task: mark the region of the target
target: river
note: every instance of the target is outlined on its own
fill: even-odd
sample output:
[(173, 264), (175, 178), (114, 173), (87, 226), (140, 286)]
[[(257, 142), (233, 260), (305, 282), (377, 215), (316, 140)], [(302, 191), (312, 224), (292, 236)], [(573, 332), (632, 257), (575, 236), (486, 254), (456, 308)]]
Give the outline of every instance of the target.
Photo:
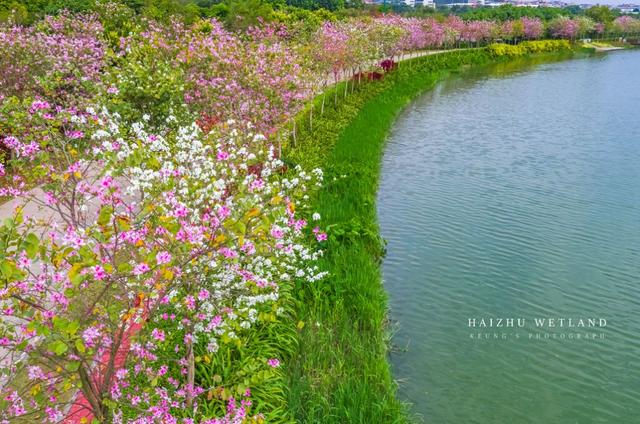
[(412, 402), (411, 412), (431, 424), (596, 424), (640, 424), (640, 51), (621, 51), (586, 58), (538, 64), (523, 61), (467, 71), (449, 78), (416, 100), (400, 115), (390, 135), (383, 160), (377, 211), (383, 237), (388, 241), (383, 273), (394, 328), (392, 364), (401, 399)]

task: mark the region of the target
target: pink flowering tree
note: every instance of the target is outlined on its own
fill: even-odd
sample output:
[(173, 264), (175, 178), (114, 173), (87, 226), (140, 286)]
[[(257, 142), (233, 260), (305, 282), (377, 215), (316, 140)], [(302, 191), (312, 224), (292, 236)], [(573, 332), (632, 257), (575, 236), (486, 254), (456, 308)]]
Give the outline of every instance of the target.
[(447, 18), (444, 23), (445, 31), (445, 42), (448, 47), (457, 47), (462, 39), (463, 34), (466, 30), (466, 26), (463, 20), (457, 16), (452, 15)]
[(445, 29), (443, 25), (436, 20), (432, 18), (428, 18), (423, 20), (425, 40), (425, 47), (434, 49), (442, 48), (445, 42)]
[(553, 20), (549, 23), (549, 30), (552, 36), (559, 38), (564, 38), (572, 40), (575, 40), (579, 33), (579, 25), (577, 21), (567, 17), (562, 16), (557, 18)]
[(489, 21), (470, 21), (465, 24), (462, 32), (461, 33), (461, 40), (472, 44), (479, 45), (489, 40), (494, 32), (494, 23)]
[[(103, 421), (108, 413), (107, 395), (117, 359), (126, 343), (126, 335), (153, 305), (154, 293), (162, 279), (158, 266), (150, 261), (172, 241), (166, 234), (153, 232), (153, 216), (144, 206), (125, 194), (123, 182), (114, 178), (112, 169), (92, 156), (97, 152), (90, 140), (105, 132), (103, 119), (90, 109), (84, 112), (55, 109), (41, 102), (34, 102), (25, 114), (28, 128), (40, 127), (40, 142), (33, 140), (28, 144), (35, 146), (28, 155), (20, 154), (12, 161), (13, 168), (40, 175), (41, 190), (27, 192), (15, 187), (17, 209), (13, 218), (5, 222), (1, 230), (5, 246), (0, 262), (2, 270), (0, 341), (3, 356), (0, 368), (3, 380), (2, 397), (8, 404), (2, 408), (2, 419), (32, 417), (36, 420), (58, 422), (62, 417), (65, 406), (74, 402), (74, 392), (80, 392), (97, 420)], [(15, 131), (11, 137), (14, 144), (27, 145), (29, 131)], [(117, 149), (118, 142), (113, 141), (103, 148)]]
[(77, 101), (92, 94), (94, 85), (100, 81), (100, 74), (105, 64), (104, 60), (106, 47), (101, 37), (102, 27), (99, 21), (92, 15), (72, 15), (64, 13), (56, 17), (48, 17), (34, 26), (0, 26), (0, 100), (12, 95), (37, 95), (53, 102), (66, 104)]
[(520, 21), (522, 25), (524, 39), (525, 38), (528, 40), (537, 39), (542, 37), (544, 33), (544, 25), (542, 21), (538, 18), (521, 17)]
[(301, 110), (305, 100), (309, 98), (313, 87), (313, 78), (309, 78), (300, 54), (287, 42), (285, 29), (281, 28), (277, 30), (252, 30), (250, 39), (242, 40), (224, 31), (217, 22), (211, 21), (212, 30), (207, 34), (191, 32), (187, 47), (180, 54), (178, 58), (186, 67), (187, 88), (185, 98), (192, 108), (204, 112), (215, 111), (218, 119), (229, 118), (253, 122), (258, 131), (268, 136), (273, 135), (281, 124), (287, 122)]
[[(196, 356), (215, 355), (222, 346), (237, 342), (241, 334), (257, 323), (264, 325), (276, 317), (279, 305), (279, 291), (293, 280), (315, 281), (324, 275), (310, 264), (317, 255), (301, 243), (308, 225), (299, 215), (305, 208), (299, 201), (317, 182), (321, 174), (298, 172), (294, 179), (279, 177), (283, 164), (276, 158), (274, 146), (264, 145), (264, 138), (251, 134), (251, 129), (230, 123), (230, 130), (203, 135), (197, 127), (181, 129), (174, 148), (159, 157), (170, 160), (175, 170), (180, 170), (180, 177), (169, 179), (160, 174), (154, 184), (168, 199), (161, 214), (170, 214), (177, 208), (185, 208), (185, 215), (181, 222), (186, 240), (182, 246), (193, 252), (194, 259), (180, 268), (180, 273), (174, 276), (175, 285), (161, 297), (160, 302), (164, 307), (147, 323), (144, 333), (134, 347), (135, 366), (128, 371), (136, 384), (125, 378), (115, 382), (112, 392), (122, 410), (135, 411), (142, 417), (166, 422), (183, 409), (190, 411), (202, 411), (212, 392), (220, 389), (219, 384), (202, 386), (196, 378)], [(264, 373), (249, 376), (241, 392), (250, 385), (271, 376), (273, 367), (265, 361), (259, 365)], [(216, 174), (227, 184), (205, 184)], [(167, 363), (163, 358), (179, 357), (178, 363)], [(138, 154), (132, 144), (133, 155)]]
[(613, 21), (613, 29), (620, 34), (627, 35), (634, 34), (640, 32), (640, 20), (634, 18), (630, 16), (620, 16)]
[(316, 47), (314, 50), (314, 58), (317, 63), (327, 64), (323, 67), (328, 71), (326, 81), (331, 74), (334, 83), (338, 82), (342, 74), (349, 64), (349, 46), (348, 48), (349, 37), (342, 26), (331, 22), (325, 22), (318, 31), (315, 40)]

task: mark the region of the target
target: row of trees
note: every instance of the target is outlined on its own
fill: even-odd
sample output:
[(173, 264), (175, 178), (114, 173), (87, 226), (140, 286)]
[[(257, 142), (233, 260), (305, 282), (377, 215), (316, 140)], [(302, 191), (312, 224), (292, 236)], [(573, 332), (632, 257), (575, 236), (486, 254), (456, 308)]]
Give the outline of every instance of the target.
[[(276, 0), (196, 0), (192, 1), (172, 0), (120, 0), (120, 4), (127, 7), (137, 15), (157, 20), (166, 21), (175, 18), (191, 23), (200, 18), (215, 18), (223, 22), (230, 29), (245, 29), (252, 25), (256, 25), (259, 19), (268, 20), (289, 20), (293, 19), (307, 21), (311, 24), (328, 17), (337, 18), (330, 11), (340, 10), (345, 5), (343, 0), (329, 0), (307, 4), (303, 2)], [(101, 8), (105, 1), (101, 0), (37, 0), (20, 1), (16, 0), (0, 0), (0, 21), (5, 21), (10, 18), (19, 23), (31, 23), (46, 15), (56, 14), (63, 10), (86, 13)]]
[[(324, 20), (334, 20), (352, 17), (376, 16), (398, 10), (378, 5), (367, 5), (359, 0), (118, 0), (120, 4), (129, 8), (136, 14), (157, 20), (167, 20), (173, 17), (191, 23), (200, 18), (215, 18), (223, 22), (228, 29), (244, 29), (257, 24), (258, 20), (279, 22), (288, 24), (294, 21), (304, 22), (308, 26), (318, 27)], [(594, 6), (586, 10), (579, 7), (557, 8), (546, 7), (536, 8), (516, 7), (508, 4), (500, 7), (449, 8), (409, 7), (402, 9), (405, 16), (430, 17), (442, 22), (449, 16), (460, 16), (464, 21), (480, 20), (501, 22), (517, 20), (523, 18), (538, 18), (545, 22), (564, 16), (572, 17), (585, 16), (605, 25), (611, 24), (616, 17), (620, 16), (619, 12), (606, 6)], [(29, 0), (25, 1), (9, 0), (0, 0), (0, 21), (6, 20), (11, 16), (13, 20), (22, 23), (29, 23), (45, 15), (57, 14), (62, 10), (69, 10), (75, 12), (88, 12), (101, 8), (106, 0)]]

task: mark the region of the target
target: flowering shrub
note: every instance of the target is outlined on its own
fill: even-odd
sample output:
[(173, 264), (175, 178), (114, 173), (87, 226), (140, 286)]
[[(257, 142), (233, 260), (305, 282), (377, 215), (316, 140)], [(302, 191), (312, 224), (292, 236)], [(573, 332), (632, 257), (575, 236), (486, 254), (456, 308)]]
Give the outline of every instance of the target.
[(488, 49), (491, 54), (497, 57), (504, 56), (514, 57), (521, 56), (533, 53), (541, 53), (568, 50), (572, 47), (567, 40), (543, 40), (541, 41), (531, 41), (523, 42), (517, 45), (511, 45), (499, 43), (495, 43), (488, 46)]
[[(116, 405), (115, 418), (129, 405), (128, 415), (146, 405), (138, 423), (152, 418), (170, 422), (173, 412), (195, 407), (204, 389), (195, 385), (195, 343), (202, 343), (211, 355), (254, 323), (277, 314), (279, 285), (298, 279), (315, 282), (324, 274), (311, 264), (319, 254), (302, 245), (307, 222), (298, 216), (304, 205), (299, 203), (321, 177), (320, 170), (309, 176), (300, 170), (294, 178), (281, 176), (283, 165), (263, 137), (252, 132), (251, 127), (226, 125), (205, 135), (196, 124), (184, 128), (174, 121), (160, 133), (139, 122), (128, 128), (114, 115), (87, 111), (92, 120), (84, 120), (82, 128), (56, 134), (62, 142), (48, 147), (60, 159), (59, 166), (48, 168), (44, 199), (28, 198), (58, 217), (59, 226), (45, 227), (34, 218), (23, 218), (21, 213), (1, 227), (5, 246), (1, 264), (4, 289), (0, 294), (2, 348), (12, 360), (3, 362), (4, 398), (14, 406), (3, 409), (4, 419), (44, 410), (52, 421), (61, 414), (59, 404), (73, 387), (82, 391), (97, 419), (104, 420)], [(131, 346), (131, 366), (118, 365), (117, 357), (128, 342), (131, 329), (148, 320)], [(85, 158), (75, 161), (69, 151), (80, 149), (72, 140), (86, 139)], [(183, 334), (183, 341), (176, 347), (164, 345), (166, 334)], [(177, 363), (161, 361), (163, 348), (183, 357)], [(21, 159), (33, 162), (49, 154), (43, 148)], [(168, 381), (157, 387), (158, 379), (166, 374)]]
[(100, 73), (104, 65), (105, 45), (101, 39), (102, 27), (99, 21), (92, 15), (74, 16), (65, 13), (55, 17), (48, 17), (34, 27), (12, 26), (0, 26), (0, 99), (13, 95), (38, 95), (55, 102), (63, 100), (68, 101), (74, 100), (78, 96), (87, 97), (92, 90), (92, 85), (99, 81)]

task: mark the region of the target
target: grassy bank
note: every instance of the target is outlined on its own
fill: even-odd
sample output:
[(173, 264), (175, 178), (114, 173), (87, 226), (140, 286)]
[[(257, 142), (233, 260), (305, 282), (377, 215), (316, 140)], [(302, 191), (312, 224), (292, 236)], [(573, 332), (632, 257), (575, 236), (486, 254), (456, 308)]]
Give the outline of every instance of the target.
[(343, 98), (334, 106), (333, 93), (327, 93), (325, 113), (320, 117), (321, 99), (316, 100), (312, 126), (307, 112), (297, 123), (298, 133), (296, 144), (285, 150), (287, 160), (308, 167), (321, 166), (325, 171), (325, 184), (314, 207), (322, 216), (322, 223), (328, 226), (330, 237), (325, 247), (326, 254), (321, 264), (331, 275), (325, 283), (301, 285), (294, 290), (297, 317), (304, 325), (298, 332), (297, 350), (287, 363), (288, 406), (296, 421), (302, 423), (397, 423), (411, 421), (407, 407), (396, 398), (396, 387), (387, 358), (390, 334), (387, 324), (387, 297), (382, 285), (380, 265), (384, 251), (378, 228), (375, 205), (380, 169), (380, 163), (386, 137), (399, 112), (416, 97), (450, 73), (472, 66), (510, 60), (508, 56), (497, 57), (484, 48), (420, 57), (404, 63), (382, 81), (346, 87), (350, 94), (344, 99), (344, 84), (336, 88)]
[[(383, 246), (378, 230), (375, 203), (381, 157), (386, 136), (400, 110), (420, 93), (429, 88), (449, 72), (467, 65), (477, 65), (489, 62), (492, 58), (484, 49), (427, 56), (402, 63), (399, 69), (388, 75), (383, 81), (364, 84), (357, 88), (334, 107), (332, 95), (327, 95), (328, 107), (322, 117), (316, 117), (312, 129), (307, 117), (297, 124), (302, 127), (295, 147), (289, 150), (288, 160), (308, 166), (322, 166), (325, 170), (325, 185), (317, 200), (316, 209), (322, 216), (322, 222), (327, 223), (330, 236), (322, 264), (332, 275), (324, 284), (300, 286), (296, 289), (298, 319), (306, 324), (299, 332), (298, 348), (288, 365), (289, 407), (299, 423), (394, 423), (407, 421), (407, 408), (395, 398), (396, 387), (387, 359), (389, 336), (386, 325), (387, 299), (381, 283), (380, 264), (383, 254)], [(315, 111), (319, 114), (320, 106), (316, 104)], [(337, 88), (342, 94), (344, 86)]]

